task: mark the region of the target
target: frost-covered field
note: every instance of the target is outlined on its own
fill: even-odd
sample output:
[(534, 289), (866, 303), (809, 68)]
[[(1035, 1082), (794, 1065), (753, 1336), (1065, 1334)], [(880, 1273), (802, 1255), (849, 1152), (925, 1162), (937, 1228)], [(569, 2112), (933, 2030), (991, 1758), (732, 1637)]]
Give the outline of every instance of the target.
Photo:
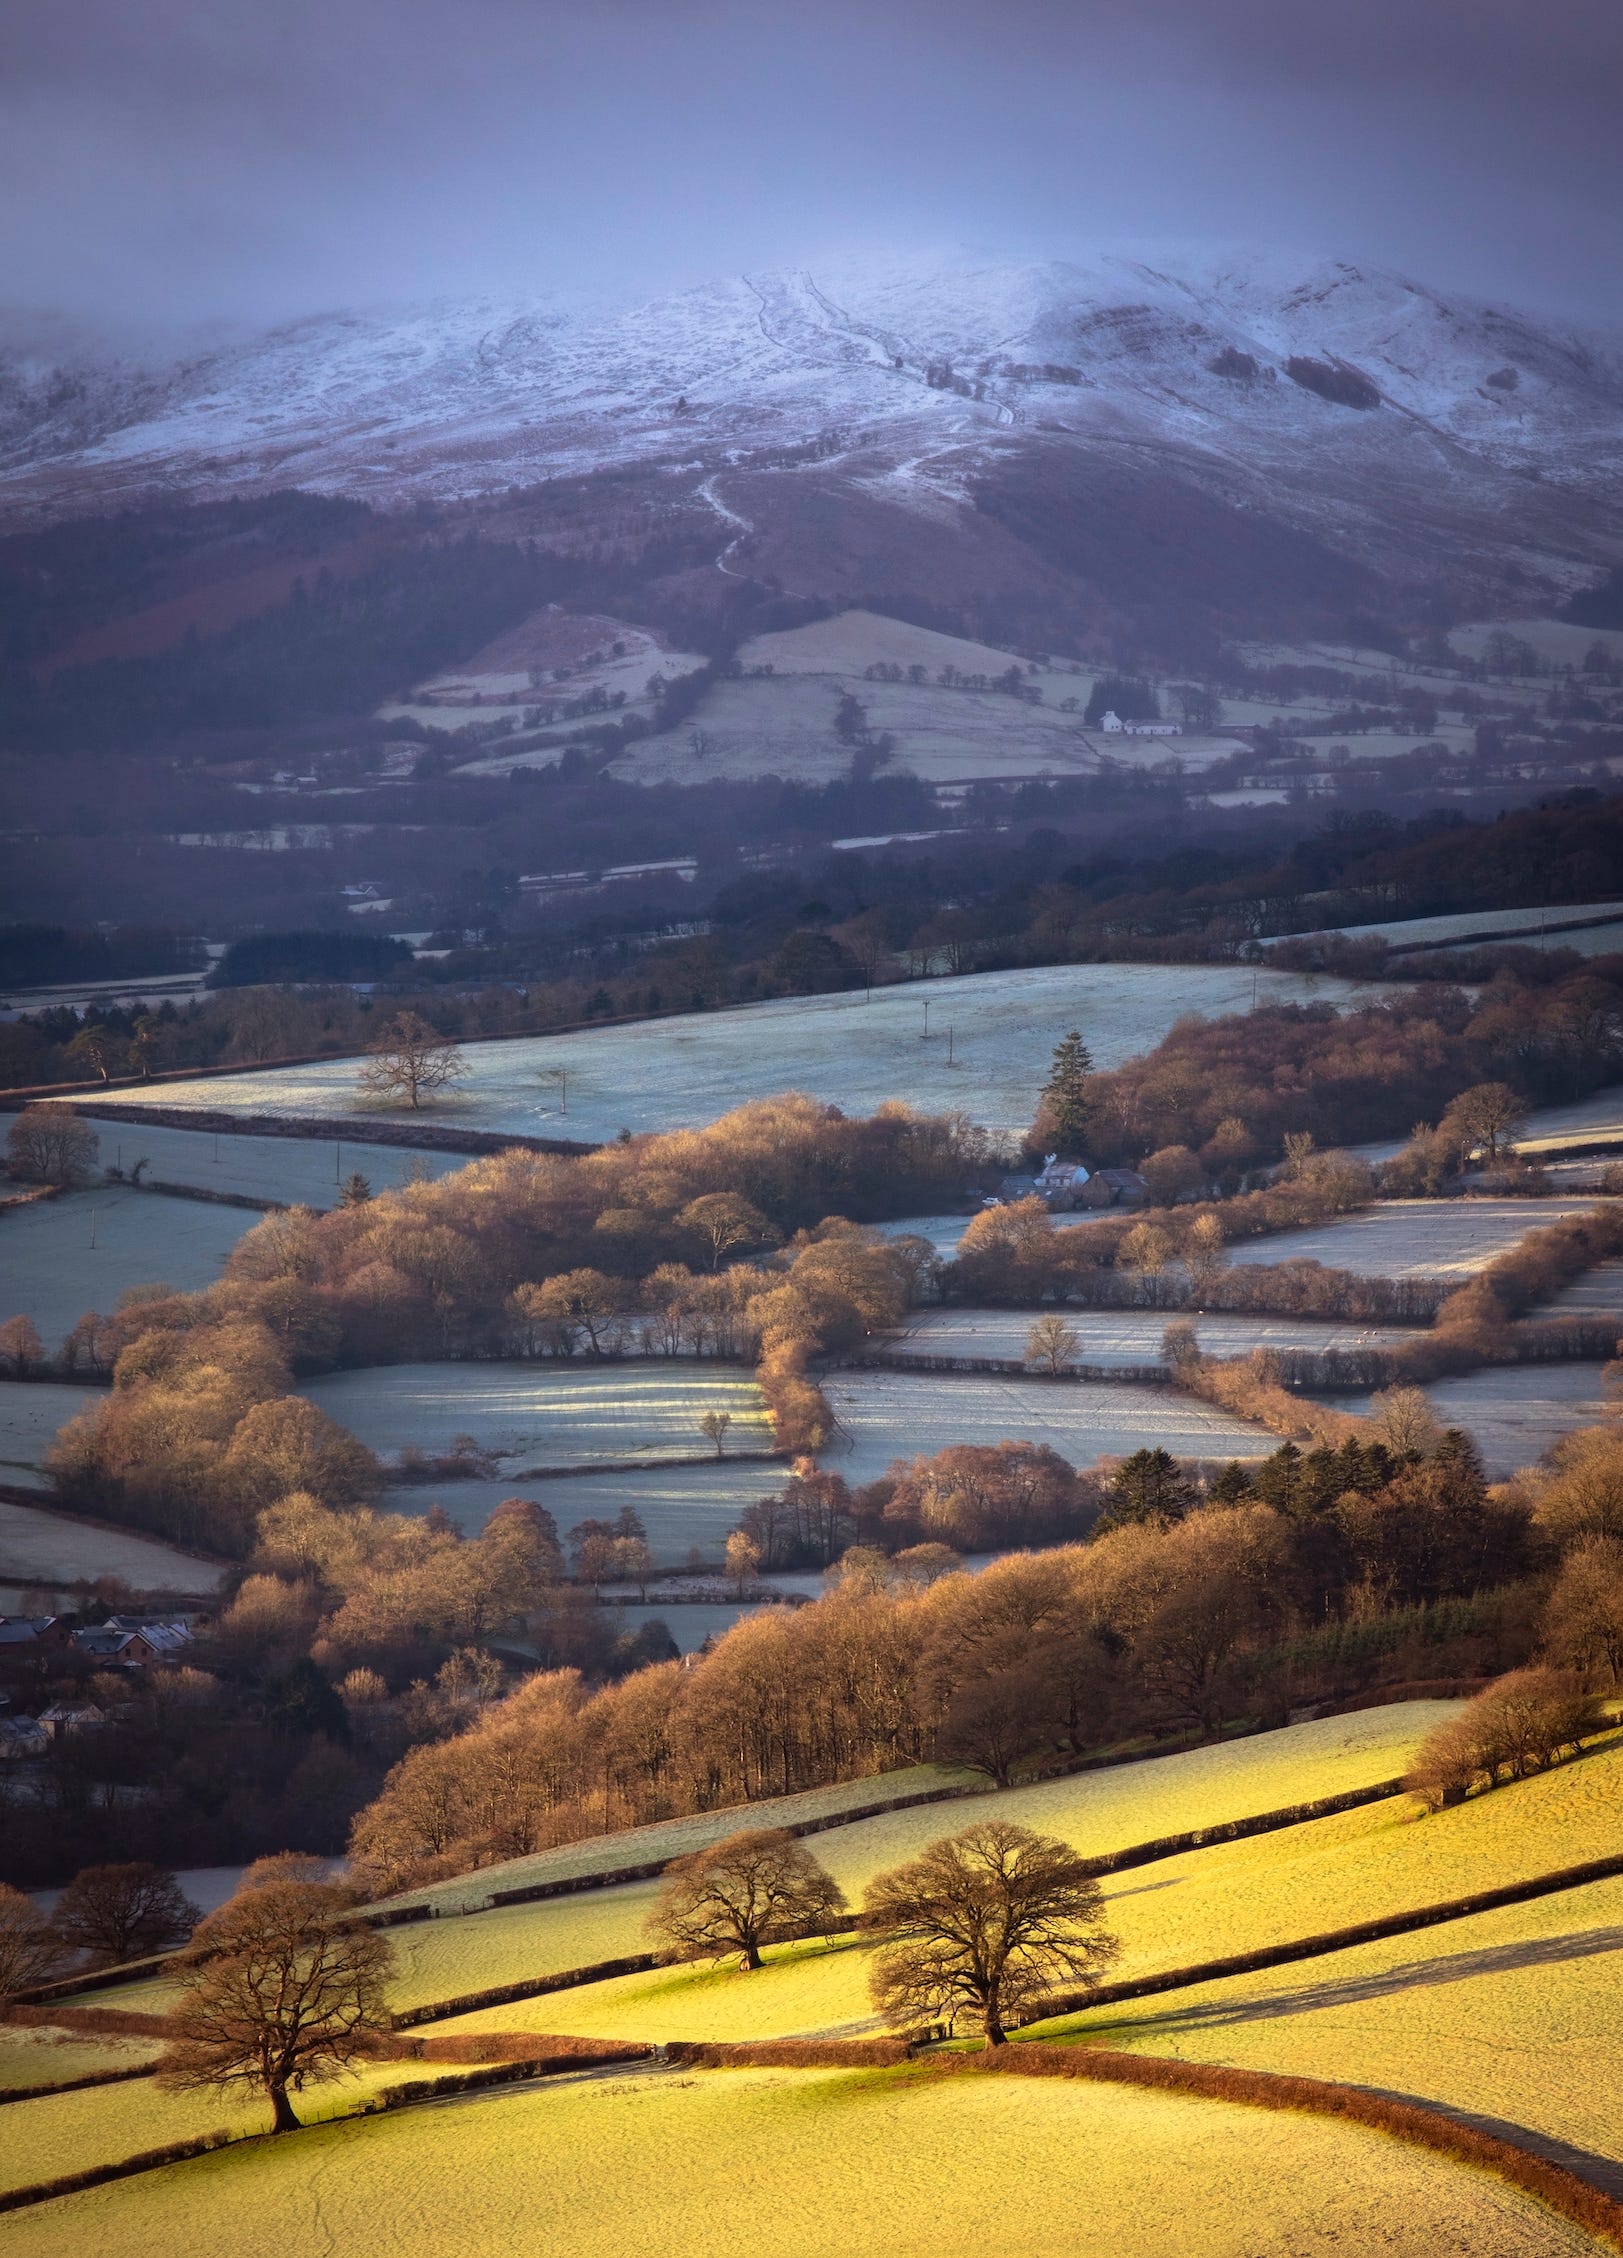
[(1237, 1244), (1230, 1252), (1235, 1264), (1273, 1264), (1302, 1257), (1364, 1275), (1393, 1277), (1465, 1276), (1481, 1268), (1533, 1230), (1594, 1209), (1595, 1201), (1581, 1198), (1536, 1200), (1475, 1198), (1454, 1200), (1402, 1200), (1385, 1202), (1330, 1224)]
[(943, 1261), (955, 1257), (961, 1239), (973, 1216), (956, 1214), (908, 1218), (875, 1226), (881, 1236), (894, 1237), (914, 1235), (926, 1238)]
[(495, 1480), (400, 1486), (386, 1491), (381, 1502), (388, 1511), (419, 1516), (437, 1502), (464, 1531), (477, 1532), (497, 1505), (513, 1496), (529, 1497), (549, 1509), (562, 1532), (586, 1518), (613, 1519), (628, 1506), (642, 1518), (656, 1563), (665, 1568), (681, 1567), (695, 1548), (713, 1566), (721, 1563), (726, 1539), (744, 1507), (780, 1488), (789, 1471), (785, 1463), (711, 1461), (706, 1464), (627, 1473), (577, 1474), (527, 1483), (518, 1473)]
[(161, 1282), (185, 1290), (212, 1284), (236, 1241), (260, 1218), (254, 1211), (113, 1186), (83, 1191), (13, 1209), (0, 1216), (0, 1318), (23, 1313), (34, 1319), (48, 1351), (54, 1352), (77, 1319), (89, 1308), (111, 1313), (121, 1294), (133, 1287)]
[(80, 1412), (95, 1407), (101, 1399), (98, 1390), (46, 1382), (29, 1381), (0, 1383), (0, 1481), (13, 1487), (45, 1488), (42, 1470), (45, 1456), (61, 1426)]
[(854, 1485), (875, 1481), (897, 1459), (932, 1454), (953, 1445), (1022, 1440), (1049, 1446), (1081, 1466), (1104, 1454), (1126, 1455), (1142, 1447), (1161, 1447), (1181, 1457), (1205, 1459), (1258, 1458), (1275, 1446), (1261, 1430), (1170, 1388), (880, 1371), (836, 1372), (823, 1384), (840, 1426), (821, 1462)]
[(431, 1456), (447, 1452), (455, 1435), (466, 1433), (513, 1463), (512, 1480), (534, 1466), (565, 1467), (652, 1457), (689, 1458), (713, 1450), (697, 1423), (710, 1410), (729, 1413), (728, 1450), (770, 1448), (770, 1428), (754, 1379), (725, 1365), (678, 1360), (641, 1359), (607, 1364), (460, 1363), (393, 1366), (334, 1374), (307, 1382), (300, 1391), (382, 1456), (413, 1446)]
[(1612, 1139), (1623, 1145), (1623, 1089), (1614, 1086), (1568, 1106), (1539, 1109), (1529, 1117), (1527, 1133), (1519, 1142), (1519, 1149), (1530, 1153), (1569, 1144)]
[[(1501, 1479), (1537, 1461), (1570, 1429), (1596, 1423), (1616, 1407), (1616, 1399), (1603, 1393), (1601, 1367), (1591, 1364), (1534, 1364), (1488, 1369), (1432, 1384), (1424, 1391), (1437, 1418), (1445, 1425), (1464, 1427), (1476, 1438), (1491, 1478)], [(1362, 1415), (1370, 1412), (1370, 1398), (1334, 1398), (1337, 1409)]]
[[(1356, 937), (1382, 938), (1396, 950), (1428, 942), (1443, 942), (1480, 934), (1519, 940), (1530, 937), (1536, 942), (1542, 926), (1556, 927), (1590, 919), (1604, 919), (1610, 912), (1614, 925), (1623, 920), (1623, 901), (1610, 900), (1596, 903), (1552, 905), (1543, 907), (1475, 911), (1327, 929)], [(1607, 953), (1619, 945), (1615, 931), (1602, 927), (1549, 935), (1553, 945), (1570, 946), (1587, 953)]]
[(718, 1639), (738, 1621), (763, 1611), (761, 1604), (714, 1602), (673, 1603), (655, 1598), (645, 1602), (617, 1602), (606, 1610), (606, 1618), (616, 1634), (634, 1635), (647, 1623), (656, 1619), (664, 1623), (678, 1649), (684, 1654), (697, 1651), (709, 1639)]
[(103, 1528), (20, 1503), (0, 1499), (0, 1575), (11, 1581), (52, 1589), (105, 1575), (118, 1577), (136, 1589), (203, 1593), (217, 1589), (224, 1571), (153, 1540), (120, 1530)]
[(687, 2074), (631, 2069), (405, 2110), (218, 2154), (19, 2213), (7, 2223), (6, 2248), (18, 2258), (60, 2258), (68, 2248), (138, 2258), (298, 2258), (327, 2249), (352, 2258), (483, 2258), (496, 2251), (580, 2258), (756, 2258), (768, 2247), (798, 2258), (848, 2258), (859, 2249), (898, 2258), (955, 2258), (981, 2250), (1015, 2258), (1159, 2258), (1198, 2250), (1203, 2258), (1316, 2257), (1378, 2250), (1389, 2258), (1580, 2258), (1595, 2245), (1530, 2199), (1483, 2176), (1366, 2130), (1325, 2120), (1064, 2080), (754, 2071)]
[[(1087, 965), (1028, 969), (902, 985), (863, 994), (806, 997), (587, 1032), (470, 1045), (468, 1078), (426, 1118), (499, 1132), (611, 1139), (625, 1126), (635, 1131), (702, 1125), (749, 1099), (799, 1089), (858, 1114), (899, 1098), (923, 1110), (961, 1109), (990, 1129), (1021, 1133), (1029, 1125), (1054, 1046), (1069, 1028), (1080, 1027), (1100, 1067), (1150, 1049), (1188, 1011), (1214, 1016), (1249, 1009), (1256, 977), (1262, 1002), (1326, 1001), (1342, 1005), (1381, 992), (1344, 981), (1223, 966)], [(340, 1119), (358, 1110), (354, 1059), (129, 1092), (128, 1101)], [(562, 1073), (567, 1073), (567, 1114), (562, 1109)]]
[[(378, 1193), (401, 1184), (411, 1167), (435, 1177), (467, 1165), (466, 1156), (399, 1147), (327, 1140), (198, 1131), (88, 1117), (100, 1140), (100, 1164), (132, 1168), (138, 1160), (148, 1160), (148, 1178), (256, 1198), (326, 1208), (335, 1204), (341, 1182), (358, 1170)], [(258, 1219), (247, 1212), (242, 1228)]]
[(1601, 1264), (1569, 1283), (1533, 1312), (1534, 1316), (1616, 1315), (1623, 1331), (1623, 1259)]
[[(1061, 1313), (1081, 1341), (1071, 1361), (1087, 1364), (1135, 1366), (1159, 1362), (1163, 1334), (1169, 1321), (1192, 1322), (1204, 1352), (1221, 1357), (1244, 1355), (1257, 1348), (1335, 1350), (1378, 1349), (1396, 1346), (1413, 1337), (1416, 1328), (1311, 1322), (1300, 1318), (1215, 1315), (1186, 1318), (1180, 1312), (1075, 1310)], [(984, 1309), (916, 1311), (904, 1330), (886, 1338), (886, 1352), (897, 1355), (1023, 1358), (1034, 1320), (1033, 1312)]]

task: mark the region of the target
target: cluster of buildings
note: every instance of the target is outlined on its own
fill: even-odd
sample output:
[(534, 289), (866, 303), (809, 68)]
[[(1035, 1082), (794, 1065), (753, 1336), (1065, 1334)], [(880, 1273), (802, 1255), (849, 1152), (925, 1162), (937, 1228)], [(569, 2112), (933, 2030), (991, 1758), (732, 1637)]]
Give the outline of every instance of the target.
[(1083, 1164), (1048, 1155), (1040, 1174), (1005, 1176), (987, 1205), (997, 1206), (1033, 1197), (1041, 1198), (1052, 1213), (1143, 1205), (1149, 1196), (1144, 1179), (1133, 1170), (1109, 1167), (1090, 1172)]
[[(120, 1670), (131, 1674), (183, 1662), (195, 1636), (195, 1618), (113, 1615), (100, 1625), (78, 1626), (60, 1616), (0, 1616), (0, 1664), (35, 1663), (66, 1668), (76, 1664), (98, 1671)], [(52, 1704), (37, 1716), (0, 1714), (0, 1763), (42, 1757), (59, 1735), (93, 1728), (106, 1722), (106, 1711), (87, 1700), (69, 1698)], [(0, 1693), (0, 1713), (8, 1707), (8, 1698)]]

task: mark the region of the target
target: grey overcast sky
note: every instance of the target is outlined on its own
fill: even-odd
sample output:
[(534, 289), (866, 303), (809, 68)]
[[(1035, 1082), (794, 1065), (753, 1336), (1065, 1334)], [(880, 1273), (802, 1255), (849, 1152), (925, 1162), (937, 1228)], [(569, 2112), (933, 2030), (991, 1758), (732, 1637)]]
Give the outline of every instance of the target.
[(1130, 239), (1245, 240), (1384, 261), (1437, 284), (1623, 328), (1623, 0), (976, 0), (592, 0), (575, 10), (552, 0), (0, 0), (0, 301), (142, 326), (256, 320), (468, 291), (640, 293), (841, 247), (958, 243), (1055, 256)]

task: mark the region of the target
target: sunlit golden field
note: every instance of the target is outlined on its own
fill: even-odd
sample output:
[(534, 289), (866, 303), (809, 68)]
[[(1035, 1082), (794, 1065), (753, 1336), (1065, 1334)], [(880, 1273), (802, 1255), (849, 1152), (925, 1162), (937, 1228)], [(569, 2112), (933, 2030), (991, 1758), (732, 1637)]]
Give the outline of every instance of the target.
[(1380, 2252), (1387, 2258), (1567, 2258), (1594, 2246), (1532, 2201), (1486, 2178), (1357, 2128), (1185, 2099), (1089, 2086), (886, 2073), (661, 2072), (586, 2077), (481, 2099), (443, 2102), (205, 2158), (0, 2220), (0, 2250), (19, 2258), (116, 2251), (120, 2258), (297, 2258), (330, 2251), (346, 2258), (486, 2258), (493, 2252), (568, 2258), (748, 2258), (779, 2248), (803, 2258), (849, 2258), (858, 2248), (898, 2258), (1061, 2258), (1244, 2258)]

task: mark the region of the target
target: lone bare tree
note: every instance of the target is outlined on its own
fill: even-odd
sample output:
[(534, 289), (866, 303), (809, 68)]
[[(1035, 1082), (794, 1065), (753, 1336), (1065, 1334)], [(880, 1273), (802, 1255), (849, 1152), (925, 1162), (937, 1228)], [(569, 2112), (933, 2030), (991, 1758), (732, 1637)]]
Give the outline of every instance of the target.
[(94, 1169), (100, 1141), (90, 1126), (65, 1105), (37, 1104), (26, 1107), (14, 1122), (7, 1136), (7, 1165), (11, 1174), (24, 1180), (66, 1186), (86, 1180)]
[(406, 1100), (414, 1110), (420, 1108), (424, 1099), (464, 1077), (469, 1070), (460, 1049), (417, 1013), (409, 1010), (397, 1014), (383, 1028), (372, 1045), (369, 1061), (361, 1068), (358, 1080), (360, 1092), (383, 1104)]
[(183, 1997), (170, 2018), (174, 2038), (159, 2064), (159, 2083), (171, 2090), (205, 2087), (261, 2091), (271, 2102), (274, 2132), (298, 2128), (289, 2092), (338, 2075), (372, 2051), (377, 2037), (391, 2027), (384, 1989), (394, 1956), (384, 1936), (353, 1918), (353, 1898), (347, 1887), (282, 1878), (242, 1892), (200, 1924), (183, 1977)]
[(1081, 1350), (1081, 1337), (1076, 1328), (1054, 1312), (1038, 1318), (1030, 1329), (1025, 1346), (1024, 1361), (1051, 1375), (1059, 1375), (1073, 1365)]
[(659, 1896), (645, 1926), (664, 1959), (723, 1958), (736, 1952), (742, 1970), (759, 1969), (763, 1945), (789, 1939), (829, 1922), (846, 1908), (843, 1891), (799, 1841), (785, 1830), (751, 1830), (737, 1833), (674, 1863), (666, 1872)]
[(759, 1545), (743, 1530), (735, 1528), (726, 1539), (725, 1554), (726, 1572), (741, 1599), (759, 1572), (762, 1554)]
[(726, 1410), (713, 1408), (705, 1411), (698, 1422), (700, 1430), (713, 1445), (718, 1459), (723, 1458), (725, 1438), (732, 1422), (732, 1414)]
[(54, 1913), (54, 1924), (65, 1942), (86, 1951), (97, 1964), (112, 1965), (184, 1944), (202, 1917), (200, 1909), (185, 1897), (173, 1872), (146, 1861), (83, 1868), (63, 1890)]
[(907, 2027), (976, 2014), (989, 2048), (1004, 2044), (1007, 2021), (1030, 2016), (1064, 1983), (1088, 1988), (1117, 1954), (1116, 1940), (1101, 1923), (1102, 1897), (1090, 1867), (1067, 1844), (1006, 1822), (989, 1821), (932, 1844), (918, 1859), (877, 1877), (866, 1892), (860, 1924), (881, 1941), (869, 1978), (871, 1997), (888, 2020)]

